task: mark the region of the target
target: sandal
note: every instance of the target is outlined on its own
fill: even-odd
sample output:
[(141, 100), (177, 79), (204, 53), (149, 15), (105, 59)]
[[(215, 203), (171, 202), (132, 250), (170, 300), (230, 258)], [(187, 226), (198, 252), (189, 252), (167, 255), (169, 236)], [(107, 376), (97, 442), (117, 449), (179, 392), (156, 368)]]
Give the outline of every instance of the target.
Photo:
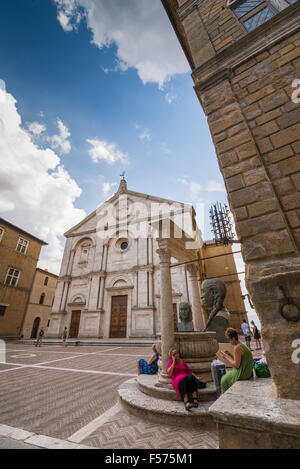
[(190, 411), (193, 406), (189, 401), (185, 401), (187, 402), (184, 402), (185, 408), (187, 411)]

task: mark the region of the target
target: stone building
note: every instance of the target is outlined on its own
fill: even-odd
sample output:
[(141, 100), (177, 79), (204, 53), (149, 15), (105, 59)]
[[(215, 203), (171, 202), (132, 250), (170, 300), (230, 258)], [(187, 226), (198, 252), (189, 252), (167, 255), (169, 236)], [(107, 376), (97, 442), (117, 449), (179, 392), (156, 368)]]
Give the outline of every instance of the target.
[(24, 339), (32, 339), (37, 337), (37, 334), (40, 327), (44, 327), (46, 331), (50, 324), (50, 316), (54, 300), (58, 276), (43, 269), (37, 268), (35, 274), (33, 283), (26, 311), (25, 320), (23, 325)]
[[(70, 338), (83, 337), (126, 338), (153, 337), (160, 331), (160, 271), (157, 238), (162, 227), (155, 233), (156, 228), (160, 222), (175, 220), (177, 228), (182, 225), (182, 217), (185, 217), (185, 229), (198, 233), (198, 250), (203, 244), (195, 223), (195, 214), (193, 208), (184, 204), (128, 190), (126, 182), (123, 178), (116, 194), (97, 210), (65, 234), (67, 239), (47, 337), (57, 337), (61, 335), (64, 327), (68, 327)], [(204, 311), (199, 311), (201, 275), (197, 265), (173, 265), (179, 262), (173, 258), (171, 271), (172, 277), (172, 299), (175, 327), (179, 320), (179, 304), (183, 301), (190, 301), (194, 314), (200, 314), (204, 326)], [(245, 306), (238, 301), (241, 320), (245, 314)], [(241, 297), (241, 291), (239, 286), (234, 294)], [(108, 213), (112, 208), (115, 213), (110, 218)], [(171, 228), (166, 224), (166, 232)], [(234, 263), (232, 272), (236, 272)]]
[(300, 66), (300, 1), (294, 0), (162, 0), (191, 67), (195, 91), (206, 116), (215, 147), (219, 165), (227, 189), (230, 206), (235, 219), (236, 230), (241, 242), (246, 269), (246, 284), (261, 323), (263, 343), (272, 378), (271, 382), (261, 380), (251, 383), (236, 383), (232, 392), (227, 393), (210, 409), (219, 429), (220, 448), (299, 448), (299, 432), (300, 369), (299, 364), (300, 312)]
[[(300, 367), (290, 359), (294, 351), (293, 345), (300, 335), (299, 311), (300, 303), (300, 166), (299, 162), (300, 124), (299, 90), (300, 64), (300, 2), (296, 0), (162, 0), (190, 64), (196, 92), (207, 119), (216, 150), (219, 164), (227, 189), (230, 206), (235, 218), (237, 233), (241, 241), (246, 268), (247, 287), (261, 322), (264, 344), (268, 361), (279, 397), (300, 399)], [(293, 387), (286, 376), (287, 368), (294, 381)]]
[(0, 217), (0, 336), (12, 338), (19, 336), (22, 329), (30, 293), (34, 280), (37, 264), (42, 246), (48, 244), (43, 241)]

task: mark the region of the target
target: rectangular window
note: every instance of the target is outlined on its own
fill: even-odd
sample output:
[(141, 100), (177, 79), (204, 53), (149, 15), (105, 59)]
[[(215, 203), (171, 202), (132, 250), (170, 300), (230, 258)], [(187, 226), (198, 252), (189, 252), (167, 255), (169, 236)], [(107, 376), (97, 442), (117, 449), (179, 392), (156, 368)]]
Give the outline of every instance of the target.
[(241, 22), (247, 31), (248, 32), (253, 30), (270, 19), (279, 12), (272, 4), (272, 0), (240, 0), (242, 1), (237, 1), (230, 7), (235, 15)]
[(29, 243), (28, 242), (28, 241), (22, 238), (19, 238), (18, 243), (16, 249), (19, 252), (25, 254)]
[(249, 32), (256, 28), (267, 21), (268, 20), (276, 14), (276, 13), (273, 8), (269, 5), (267, 5), (267, 6), (255, 14), (245, 21), (243, 23), (247, 31)]
[(0, 305), (0, 316), (4, 316), (5, 314), (5, 310), (6, 312), (7, 306), (5, 305)]
[(5, 283), (6, 286), (10, 286), (15, 287), (17, 284), (20, 274), (21, 273), (17, 270), (9, 267), (6, 278)]
[(232, 7), (232, 9), (239, 20), (241, 18), (250, 12), (261, 4), (265, 2), (265, 0), (245, 0)]
[(4, 233), (4, 229), (0, 227), (0, 242), (2, 238)]

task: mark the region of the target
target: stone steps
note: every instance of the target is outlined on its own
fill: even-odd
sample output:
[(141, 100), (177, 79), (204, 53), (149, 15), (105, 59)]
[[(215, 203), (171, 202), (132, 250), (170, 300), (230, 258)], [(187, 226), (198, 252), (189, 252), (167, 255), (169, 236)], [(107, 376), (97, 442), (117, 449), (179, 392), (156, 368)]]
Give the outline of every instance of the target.
[[(180, 401), (179, 397), (172, 387), (171, 384), (167, 387), (163, 387), (157, 386), (157, 375), (140, 375), (137, 379), (137, 384), (140, 391), (147, 395), (160, 399), (175, 401)], [(213, 382), (208, 382), (207, 387), (198, 391), (198, 400), (202, 402), (209, 401), (214, 401), (217, 399), (217, 395), (215, 386)]]
[(137, 377), (123, 383), (118, 389), (119, 397), (119, 402), (122, 407), (130, 413), (141, 418), (154, 422), (168, 425), (189, 426), (203, 426), (211, 428), (215, 426), (212, 418), (208, 411), (215, 400), (200, 402), (198, 408), (194, 408), (190, 411), (186, 411), (183, 402), (174, 400), (157, 398), (144, 393), (139, 388)]

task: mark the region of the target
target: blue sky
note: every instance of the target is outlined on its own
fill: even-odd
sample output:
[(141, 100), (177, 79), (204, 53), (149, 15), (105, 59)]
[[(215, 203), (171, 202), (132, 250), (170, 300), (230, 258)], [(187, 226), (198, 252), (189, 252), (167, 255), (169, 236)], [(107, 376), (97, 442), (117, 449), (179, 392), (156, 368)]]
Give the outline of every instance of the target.
[[(227, 198), (205, 116), (195, 94), (189, 68), (160, 0), (29, 0), (3, 0), (0, 21), (0, 78), (5, 99), (2, 103), (2, 127), (6, 129), (0, 136), (0, 150), (6, 162), (0, 173), (1, 192), (0, 215), (43, 238), (49, 243), (42, 257), (42, 266), (57, 271), (63, 250), (63, 233), (92, 211), (116, 191), (120, 179), (119, 174), (125, 170), (129, 189), (178, 201), (191, 203), (196, 207), (201, 203), (205, 214), (204, 226), (199, 216), (199, 222), (205, 240), (211, 238), (208, 214), (210, 204), (219, 201), (227, 203)], [(8, 174), (13, 176), (7, 184)]]

